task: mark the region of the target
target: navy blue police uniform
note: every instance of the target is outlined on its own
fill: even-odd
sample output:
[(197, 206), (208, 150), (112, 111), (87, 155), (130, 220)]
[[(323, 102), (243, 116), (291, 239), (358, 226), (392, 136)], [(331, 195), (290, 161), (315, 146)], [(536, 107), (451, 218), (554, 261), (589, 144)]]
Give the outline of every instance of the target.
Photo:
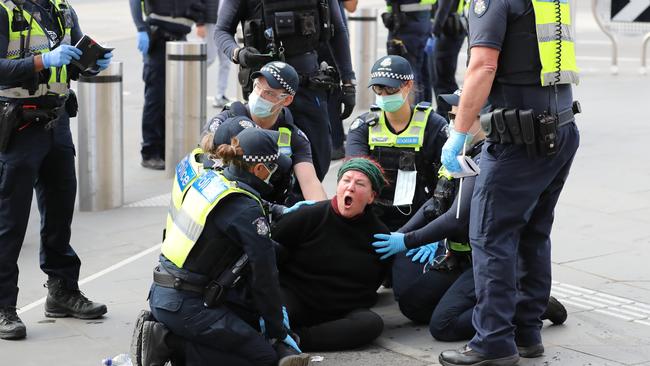
[[(192, 21), (185, 18), (159, 17), (149, 15), (146, 20), (143, 20), (143, 10), (148, 12), (153, 9), (143, 9), (143, 4), (141, 0), (129, 0), (132, 17), (138, 32), (148, 32), (150, 41), (148, 50), (144, 55), (144, 61), (142, 77), (145, 84), (144, 101), (142, 116), (142, 141), (141, 154), (143, 162), (156, 160), (165, 161), (165, 118), (166, 42), (185, 40), (187, 34), (191, 31)], [(157, 0), (146, 1), (147, 6), (155, 6)], [(158, 169), (164, 169), (164, 164), (159, 164)]]
[[(430, 72), (432, 82), (434, 97), (445, 94), (451, 94), (459, 88), (456, 79), (456, 73), (458, 56), (467, 34), (465, 28), (466, 24), (466, 20), (462, 12), (464, 0), (438, 0), (432, 27), (432, 32), (436, 40), (435, 48), (429, 60)], [(437, 104), (436, 112), (445, 117), (449, 111), (446, 104)]]
[(416, 103), (421, 101), (432, 102), (432, 95), (427, 54), (424, 52), (427, 41), (431, 35), (432, 26), (430, 20), (432, 7), (435, 1), (421, 0), (386, 0), (387, 6), (391, 7), (391, 11), (381, 15), (388, 30), (387, 49), (387, 54), (401, 56), (407, 59), (412, 66), (415, 76), (414, 98)]
[[(420, 103), (416, 106), (411, 106), (412, 115), (409, 123), (403, 131), (395, 131), (382, 110), (374, 105), (370, 111), (363, 114), (351, 124), (347, 139), (346, 156), (370, 156), (380, 163), (384, 169), (389, 183), (372, 205), (378, 215), (391, 231), (395, 231), (408, 221), (409, 219), (431, 195), (435, 187), (437, 178), (436, 173), (440, 165), (440, 152), (447, 138), (447, 121), (432, 111), (430, 103)], [(413, 80), (412, 69), (406, 60), (398, 56), (385, 56), (375, 63), (371, 72), (371, 85), (381, 85), (399, 88), (405, 80)], [(393, 200), (395, 193), (398, 173), (400, 169), (417, 172), (414, 197), (411, 205), (393, 206)], [(382, 119), (386, 127), (381, 129), (386, 136), (377, 136), (377, 140), (389, 141), (393, 135), (396, 142), (390, 146), (371, 146), (370, 131), (382, 124)], [(416, 115), (428, 113), (423, 133), (413, 120)], [(417, 148), (411, 144), (414, 140), (421, 141), (421, 146)], [(407, 146), (400, 146), (400, 141), (404, 141)], [(418, 131), (414, 135), (411, 131)]]
[[(80, 259), (70, 245), (71, 229), (77, 185), (75, 167), (75, 149), (71, 135), (68, 111), (76, 114), (76, 99), (72, 94), (69, 98), (71, 104), (74, 99), (75, 107), (71, 109), (64, 106), (65, 98), (61, 95), (50, 93), (35, 97), (12, 98), (9, 90), (15, 90), (35, 82), (41, 87), (50, 77), (50, 69), (34, 73), (34, 51), (43, 45), (33, 43), (23, 58), (9, 59), (8, 51), (10, 29), (17, 30), (16, 8), (10, 25), (6, 7), (0, 7), (0, 90), (0, 103), (4, 114), (10, 105), (17, 105), (25, 110), (50, 111), (59, 118), (50, 124), (47, 119), (26, 121), (3, 120), (3, 138), (9, 137), (8, 143), (0, 154), (0, 308), (15, 307), (18, 293), (18, 258), (26, 232), (33, 193), (35, 189), (41, 220), (40, 268), (49, 276), (63, 279), (67, 287), (76, 289), (79, 275)], [(63, 43), (74, 44), (83, 36), (74, 10), (68, 6), (69, 13), (61, 14), (50, 1), (40, 0), (23, 2), (24, 10), (35, 18), (48, 37), (44, 48), (58, 46)], [(68, 78), (60, 83), (69, 83), (69, 78), (76, 78), (73, 68), (68, 66), (67, 70)], [(69, 38), (65, 43), (63, 27), (69, 29)], [(4, 127), (15, 124), (15, 128), (8, 130)]]
[[(505, 364), (515, 364), (519, 347), (541, 347), (541, 316), (548, 302), (551, 285), (551, 264), (550, 235), (555, 207), (567, 177), (579, 143), (579, 135), (572, 112), (572, 89), (570, 84), (543, 86), (540, 82), (540, 64), (532, 0), (475, 0), (470, 4), (469, 19), (469, 46), (489, 47), (500, 51), (498, 70), (489, 97), (490, 104), (495, 108), (519, 109), (520, 113), (530, 109), (536, 117), (548, 115), (555, 116), (554, 128), (554, 154), (546, 154), (541, 147), (548, 149), (550, 145), (538, 143), (536, 148), (543, 153), (529, 157), (527, 151), (529, 145), (507, 143), (501, 138), (493, 139), (489, 133), (481, 155), (481, 173), (477, 179), (473, 195), (470, 217), (470, 238), (478, 303), (474, 310), (473, 319), (476, 335), (468, 344), (469, 352), (443, 352), (439, 358), (443, 364), (473, 364), (481, 360), (503, 358)], [(492, 122), (500, 122), (493, 115)], [(535, 121), (541, 131), (541, 122)]]
[[(210, 170), (204, 171), (191, 188), (206, 198), (220, 193), (210, 189), (220, 173), (226, 178), (229, 186), (240, 190), (223, 197), (207, 215), (203, 229), (180, 266), (176, 253), (181, 246), (171, 238), (185, 238), (169, 231), (171, 227), (168, 223), (159, 266), (154, 270), (154, 282), (149, 293), (149, 301), (153, 316), (168, 327), (173, 334), (184, 338), (183, 357), (188, 365), (212, 364), (216, 360), (225, 365), (274, 365), (278, 357), (272, 345), (260, 334), (259, 319), (264, 319), (266, 335), (270, 338), (280, 340), (287, 336), (287, 330), (283, 325), (282, 305), (273, 244), (266, 215), (260, 204), (261, 199), (269, 189), (268, 185), (248, 171), (229, 165), (221, 173)], [(274, 162), (278, 159), (277, 132), (248, 128), (238, 135), (240, 145), (244, 151), (243, 161)], [(209, 291), (209, 284), (222, 283), (222, 274), (229, 271), (238, 262), (244, 253), (249, 261), (233, 285), (225, 286), (223, 295)], [(192, 191), (185, 195), (183, 206), (189, 198)]]
[[(330, 86), (319, 84), (315, 79), (319, 74), (319, 67), (317, 49), (320, 43), (325, 41), (330, 43), (341, 79), (345, 82), (352, 82), (355, 78), (351, 65), (350, 50), (346, 29), (336, 0), (319, 1), (275, 0), (223, 0), (215, 33), (216, 46), (236, 63), (240, 63), (240, 57), (234, 57), (249, 51), (251, 46), (261, 53), (273, 53), (272, 57), (282, 60), (294, 67), (301, 76), (301, 85), (290, 108), (296, 125), (308, 135), (313, 155), (313, 160), (318, 178), (322, 180), (329, 169), (331, 150), (330, 131), (327, 104), (327, 90)], [(240, 65), (240, 83), (249, 84), (249, 75), (254, 71), (255, 65)], [(244, 29), (244, 41), (246, 48), (240, 48), (233, 37), (240, 21)], [(293, 23), (293, 17), (306, 16), (306, 21)], [(322, 26), (331, 23), (331, 28)], [(295, 24), (287, 27), (281, 24)], [(266, 59), (262, 64), (271, 60)]]

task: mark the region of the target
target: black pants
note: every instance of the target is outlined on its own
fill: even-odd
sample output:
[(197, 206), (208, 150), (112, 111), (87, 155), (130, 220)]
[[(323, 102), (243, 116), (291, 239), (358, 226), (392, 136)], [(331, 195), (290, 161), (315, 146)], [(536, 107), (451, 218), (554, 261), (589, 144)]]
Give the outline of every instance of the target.
[(424, 273), (422, 271), (424, 265), (411, 262), (411, 258), (406, 257), (403, 253), (395, 257), (393, 268), (393, 287), (401, 312), (407, 317), (416, 323), (429, 324), (430, 331), (433, 337), (442, 341), (457, 341), (470, 339), (475, 333), (472, 323), (472, 312), (476, 301), (472, 268), (468, 268), (464, 270), (444, 271), (431, 270)]
[(379, 336), (383, 330), (383, 321), (380, 316), (368, 309), (355, 309), (346, 314), (327, 314), (321, 309), (311, 309), (304, 305), (297, 296), (287, 289), (282, 288), (292, 330), (300, 336), (300, 347), (304, 352), (325, 351), (336, 351), (352, 349), (367, 345)]
[(311, 89), (302, 85), (298, 90), (291, 105), (289, 107), (293, 116), (295, 124), (306, 134), (310, 142), (312, 153), (312, 158), (318, 179), (322, 181), (328, 171), (330, 163), (331, 153), (330, 124), (328, 115), (327, 96), (326, 91)]
[(165, 68), (166, 46), (164, 41), (159, 41), (151, 44), (151, 48), (148, 53), (144, 55), (143, 80), (145, 83), (145, 88), (144, 105), (142, 115), (142, 136), (143, 140), (142, 144), (141, 153), (143, 159), (159, 158), (164, 159), (165, 153), (165, 101), (166, 75)]
[(340, 116), (342, 106), (341, 101), (342, 93), (340, 88), (335, 88), (330, 92), (328, 94), (328, 113), (331, 131), (331, 136), (332, 148), (342, 148), (344, 143), (344, 131), (343, 122)]
[[(453, 94), (458, 88), (456, 77), (458, 55), (465, 39), (465, 35), (463, 34), (453, 37), (442, 34), (437, 40), (434, 52), (429, 59), (430, 75), (435, 97), (442, 94)], [(440, 105), (436, 111), (439, 114), (446, 117), (447, 110), (446, 106)]]
[(63, 115), (54, 129), (46, 130), (42, 124), (34, 124), (20, 131), (15, 132), (6, 151), (0, 154), (0, 306), (15, 306), (18, 292), (18, 267), (17, 262), (27, 228), (33, 193), (35, 189), (41, 220), (40, 268), (50, 277), (62, 278), (68, 288), (77, 288), (80, 265), (80, 260), (70, 245), (71, 228), (77, 185), (75, 167), (75, 151), (71, 136), (68, 116)]
[(185, 366), (269, 366), (277, 364), (277, 354), (273, 348), (256, 329), (230, 309), (223, 305), (215, 308), (206, 308), (200, 295), (153, 285), (150, 294), (149, 300), (152, 313), (157, 320), (165, 324), (173, 334), (182, 337), (185, 341), (184, 346)]

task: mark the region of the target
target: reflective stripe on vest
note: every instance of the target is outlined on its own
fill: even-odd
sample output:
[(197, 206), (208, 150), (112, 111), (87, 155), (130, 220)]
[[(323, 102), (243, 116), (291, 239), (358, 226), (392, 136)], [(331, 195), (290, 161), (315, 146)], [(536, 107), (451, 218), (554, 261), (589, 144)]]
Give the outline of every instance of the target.
[(186, 18), (181, 17), (177, 17), (165, 16), (153, 13), (151, 13), (146, 16), (151, 19), (154, 19), (170, 23), (177, 24), (189, 27), (192, 27), (195, 22), (193, 20)]
[(422, 107), (418, 104), (416, 107), (408, 127), (405, 131), (397, 135), (391, 132), (386, 125), (385, 115), (382, 111), (378, 122), (369, 128), (368, 142), (370, 150), (374, 150), (375, 146), (405, 148), (412, 148), (416, 151), (419, 151), (423, 144), (424, 140), (424, 133), (429, 115), (433, 109), (432, 107)]
[[(175, 178), (174, 176), (170, 205), (176, 209), (180, 209), (185, 193), (189, 190), (190, 186), (203, 170), (203, 165), (197, 162), (196, 159), (197, 155), (204, 153), (201, 148), (196, 148), (178, 163), (175, 170)], [(168, 222), (170, 218), (168, 214)]]
[(571, 23), (570, 8), (568, 0), (532, 0), (535, 17), (537, 38), (542, 69), (540, 77), (542, 86), (560, 84), (579, 83), (579, 78), (575, 55), (574, 31)]
[(286, 127), (280, 127), (278, 130), (279, 134), (278, 143), (279, 152), (284, 155), (291, 157), (292, 153), (291, 144), (291, 139), (292, 133), (290, 129)]
[(224, 197), (235, 193), (244, 194), (256, 200), (260, 205), (260, 209), (263, 210), (259, 199), (253, 194), (238, 187), (236, 183), (228, 180), (221, 174), (212, 170), (205, 170), (191, 185), (178, 210), (171, 204), (169, 215), (170, 219), (167, 223), (165, 238), (162, 245), (162, 254), (178, 267), (182, 268), (189, 254), (202, 232), (209, 213), (213, 210)]
[[(9, 42), (7, 48), (7, 54), (6, 58), (15, 60), (20, 58), (21, 45), (21, 34), (25, 37), (24, 41), (24, 45), (29, 44), (29, 50), (25, 50), (26, 54), (31, 54), (36, 55), (46, 53), (51, 51), (49, 38), (37, 20), (32, 18), (31, 14), (23, 9), (22, 14), (26, 22), (31, 25), (31, 33), (29, 30), (17, 31), (9, 30)], [(47, 84), (39, 84), (35, 93), (30, 94), (28, 90), (21, 87), (17, 87), (0, 90), (0, 96), (8, 98), (33, 98), (51, 94), (61, 95), (67, 93), (68, 90), (67, 69), (65, 65), (59, 68), (53, 67), (50, 68), (50, 77)], [(17, 6), (12, 0), (3, 0), (0, 4), (7, 11), (9, 29), (13, 23), (14, 10)], [(60, 44), (65, 44), (70, 45), (71, 41), (71, 25), (61, 24), (61, 19), (66, 17), (56, 17), (59, 25), (64, 34)], [(62, 12), (61, 7), (68, 7), (66, 0), (49, 0), (58, 11)], [(26, 38), (29, 32), (29, 39)]]
[(457, 14), (462, 15), (464, 14), (464, 11), (466, 7), (465, 1), (463, 0), (459, 0), (458, 5), (456, 11)]
[[(400, 5), (400, 12), (411, 12), (426, 11), (431, 10), (433, 6), (437, 3), (437, 0), (421, 0), (419, 3), (403, 4)], [(386, 8), (388, 12), (392, 12), (392, 6), (388, 5)]]
[(470, 244), (466, 243), (461, 243), (452, 241), (447, 239), (447, 243), (449, 248), (449, 250), (456, 252), (461, 252), (465, 253), (467, 252), (471, 252), (471, 248)]

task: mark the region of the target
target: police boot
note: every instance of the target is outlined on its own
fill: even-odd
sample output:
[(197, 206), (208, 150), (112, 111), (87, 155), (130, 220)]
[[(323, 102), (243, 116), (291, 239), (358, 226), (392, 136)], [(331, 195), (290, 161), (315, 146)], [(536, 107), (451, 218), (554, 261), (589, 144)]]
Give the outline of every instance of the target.
[(108, 311), (104, 304), (96, 303), (86, 298), (79, 289), (70, 289), (66, 287), (63, 280), (58, 278), (50, 278), (45, 286), (49, 289), (45, 305), (45, 317), (60, 318), (70, 316), (81, 319), (93, 319), (101, 317)]
[(550, 295), (549, 301), (547, 307), (545, 311), (541, 317), (542, 320), (547, 319), (551, 321), (554, 325), (558, 325), (562, 324), (566, 321), (567, 317), (567, 313), (566, 309), (557, 299)]
[[(279, 360), (278, 362), (278, 366), (306, 366), (310, 364), (310, 355), (306, 353), (298, 353), (295, 349), (281, 341), (276, 341), (273, 345)], [(300, 344), (300, 338), (295, 332), (289, 331), (291, 337), (295, 340), (298, 345)]]
[(486, 365), (495, 366), (505, 366), (516, 365), (519, 360), (519, 355), (515, 354), (510, 356), (492, 359), (478, 352), (473, 350), (467, 345), (457, 350), (451, 350), (443, 351), (439, 356), (439, 362), (444, 366), (457, 366), (461, 365), (468, 366), (488, 366)]
[(15, 340), (25, 338), (26, 334), (26, 327), (18, 316), (16, 312), (16, 308), (12, 306), (11, 307), (0, 307), (0, 339)]
[(130, 355), (134, 366), (142, 366), (142, 338), (144, 323), (146, 321), (154, 320), (154, 319), (150, 311), (142, 309), (136, 320), (133, 333), (132, 338), (130, 349)]
[(171, 359), (172, 353), (172, 349), (169, 348), (165, 341), (166, 336), (170, 334), (170, 332), (164, 324), (156, 321), (143, 321), (141, 356), (141, 366), (163, 366)]

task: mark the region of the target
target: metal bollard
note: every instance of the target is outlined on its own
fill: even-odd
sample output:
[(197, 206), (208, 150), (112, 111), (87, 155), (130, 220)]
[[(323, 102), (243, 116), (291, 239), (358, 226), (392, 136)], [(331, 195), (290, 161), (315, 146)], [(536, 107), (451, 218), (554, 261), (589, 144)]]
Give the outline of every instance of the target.
[(194, 148), (198, 145), (202, 126), (206, 120), (207, 70), (207, 44), (203, 42), (166, 42), (166, 56), (165, 125), (165, 150), (166, 174), (170, 177), (174, 175), (176, 164)]
[(378, 10), (375, 8), (360, 8), (352, 15), (348, 17), (350, 36), (350, 42), (353, 70), (355, 71), (358, 85), (357, 89), (356, 106), (357, 110), (368, 110), (370, 105), (374, 103), (374, 95), (367, 86), (370, 78), (370, 73), (372, 66), (377, 59), (377, 30)]
[(123, 170), (123, 106), (122, 83), (122, 62), (112, 62), (108, 68), (97, 75), (92, 77), (80, 77), (78, 81), (78, 100), (79, 104), (78, 119), (78, 137), (79, 183), (79, 207), (81, 211), (95, 211), (111, 209), (122, 206), (124, 197)]

